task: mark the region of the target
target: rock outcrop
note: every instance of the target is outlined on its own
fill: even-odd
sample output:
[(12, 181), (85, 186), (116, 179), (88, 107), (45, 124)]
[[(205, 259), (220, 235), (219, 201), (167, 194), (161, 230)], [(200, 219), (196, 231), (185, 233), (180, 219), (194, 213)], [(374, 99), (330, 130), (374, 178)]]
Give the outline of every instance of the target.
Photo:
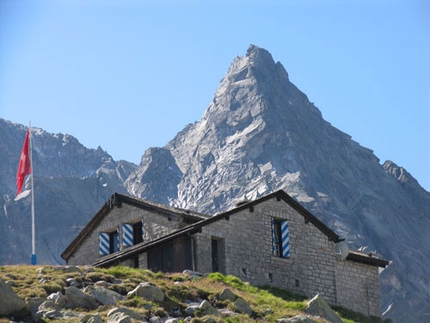
[(26, 307), (24, 300), (20, 298), (6, 282), (0, 279), (0, 316), (7, 316), (12, 315), (21, 311)]
[(334, 323), (343, 323), (342, 319), (333, 311), (325, 299), (318, 294), (315, 297), (310, 300), (305, 310), (306, 313), (314, 316), (318, 316), (328, 320), (329, 322)]

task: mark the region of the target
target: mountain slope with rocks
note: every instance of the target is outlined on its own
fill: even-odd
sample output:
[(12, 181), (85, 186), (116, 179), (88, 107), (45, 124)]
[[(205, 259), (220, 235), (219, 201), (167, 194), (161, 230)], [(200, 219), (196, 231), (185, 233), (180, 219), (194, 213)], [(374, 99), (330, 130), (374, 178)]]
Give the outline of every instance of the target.
[[(150, 200), (212, 214), (232, 208), (240, 201), (249, 200), (282, 188), (345, 239), (350, 247), (377, 252), (393, 263), (381, 274), (383, 308), (386, 318), (392, 318), (394, 322), (430, 322), (430, 283), (427, 269), (430, 265), (430, 239), (427, 231), (430, 226), (430, 196), (406, 170), (391, 161), (381, 162), (370, 149), (363, 147), (349, 136), (324, 120), (320, 111), (289, 79), (289, 75), (281, 63), (275, 62), (269, 52), (251, 44), (245, 56), (236, 57), (227, 72), (201, 120), (187, 126), (163, 147), (147, 149), (138, 166), (123, 161), (115, 162), (105, 151), (87, 149), (71, 136), (58, 134), (48, 134), (38, 129), (34, 135), (34, 153), (36, 205), (38, 215), (38, 255), (42, 262), (58, 263), (60, 254), (114, 190)], [(5, 247), (0, 250), (0, 263), (27, 262), (30, 246), (29, 200), (28, 196), (15, 201), (15, 175), (25, 131), (24, 127), (0, 119), (0, 158), (3, 166), (0, 170), (0, 187), (3, 199), (0, 217), (4, 220), (0, 230), (0, 243)]]

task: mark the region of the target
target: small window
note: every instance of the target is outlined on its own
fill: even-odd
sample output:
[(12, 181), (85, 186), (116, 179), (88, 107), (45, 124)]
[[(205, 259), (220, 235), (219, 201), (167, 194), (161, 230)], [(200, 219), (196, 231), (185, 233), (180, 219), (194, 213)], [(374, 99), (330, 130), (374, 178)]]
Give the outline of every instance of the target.
[(141, 221), (138, 222), (133, 224), (122, 224), (122, 244), (124, 248), (132, 246), (139, 243), (143, 241), (143, 230), (142, 226), (143, 226)]
[(99, 233), (99, 254), (102, 255), (108, 255), (110, 252), (110, 238), (109, 233), (106, 233), (102, 232), (104, 233)]
[(116, 231), (109, 232), (105, 232), (99, 233), (99, 254), (102, 255), (106, 255), (119, 251), (119, 237), (118, 230), (114, 230)]
[(109, 233), (110, 241), (110, 253), (113, 253), (119, 251), (119, 237), (118, 230), (116, 230), (114, 231)]
[(142, 221), (138, 222), (133, 224), (133, 236), (134, 244), (137, 244), (143, 242), (143, 218)]
[(285, 258), (289, 258), (290, 256), (289, 228), (288, 221), (280, 220), (276, 219), (272, 219), (272, 252), (274, 256)]

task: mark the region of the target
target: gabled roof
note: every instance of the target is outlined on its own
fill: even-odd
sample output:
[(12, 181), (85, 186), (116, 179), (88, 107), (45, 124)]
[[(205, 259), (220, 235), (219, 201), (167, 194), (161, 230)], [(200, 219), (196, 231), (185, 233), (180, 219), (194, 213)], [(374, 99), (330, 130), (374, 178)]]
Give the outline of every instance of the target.
[(300, 214), (304, 217), (305, 222), (311, 222), (332, 241), (335, 243), (342, 241), (336, 233), (329, 228), (322, 222), (308, 211), (300, 204), (285, 192), (283, 190), (279, 190), (250, 202), (244, 202), (241, 205), (230, 210), (189, 225), (182, 229), (160, 238), (147, 243), (140, 243), (121, 251), (100, 258), (92, 265), (97, 266), (110, 266), (118, 261), (132, 257), (147, 250), (184, 235), (190, 235), (201, 231), (201, 228), (217, 221), (224, 219), (228, 220), (230, 216), (234, 216), (234, 214), (246, 209), (250, 209), (259, 204), (268, 200), (275, 198), (279, 201), (284, 201), (296, 210)]
[(82, 244), (86, 237), (90, 235), (95, 230), (96, 230), (99, 224), (111, 211), (114, 207), (121, 207), (123, 203), (164, 216), (171, 217), (182, 217), (186, 223), (194, 223), (202, 220), (208, 217), (207, 215), (191, 211), (173, 207), (137, 198), (132, 197), (117, 193), (114, 193), (109, 199), (94, 216), (73, 241), (69, 245), (61, 255), (61, 257), (67, 261), (78, 247)]
[[(191, 235), (202, 231), (202, 227), (223, 219), (228, 220), (230, 216), (234, 216), (238, 212), (248, 209), (252, 211), (254, 206), (271, 199), (275, 198), (279, 201), (283, 201), (288, 204), (304, 217), (305, 222), (309, 222), (316, 226), (320, 231), (326, 235), (329, 240), (335, 243), (343, 241), (338, 235), (312, 214), (283, 190), (279, 190), (253, 201), (245, 202), (234, 208), (225, 212), (209, 217), (203, 214), (147, 201), (115, 193), (107, 203), (102, 207), (88, 224), (62, 254), (62, 258), (67, 260), (83, 241), (87, 235), (97, 228), (98, 223), (107, 215), (114, 206), (120, 207), (123, 202), (137, 207), (169, 216), (182, 216), (190, 222), (189, 225), (170, 234), (151, 241), (146, 243), (144, 242), (137, 244), (126, 249), (98, 258), (93, 264), (94, 266), (103, 267), (112, 265), (116, 263), (133, 257), (141, 253), (184, 235)], [(385, 260), (366, 254), (350, 250), (346, 260), (367, 264), (384, 268), (390, 263)]]

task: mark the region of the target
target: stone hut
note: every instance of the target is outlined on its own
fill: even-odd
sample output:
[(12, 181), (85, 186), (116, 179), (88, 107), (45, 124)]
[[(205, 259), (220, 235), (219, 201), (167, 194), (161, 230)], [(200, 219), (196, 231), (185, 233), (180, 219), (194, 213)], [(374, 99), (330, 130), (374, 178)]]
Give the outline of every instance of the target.
[(178, 272), (187, 269), (202, 272), (218, 272), (234, 275), (255, 285), (271, 285), (311, 297), (319, 293), (333, 305), (339, 305), (370, 316), (381, 316), (381, 305), (379, 271), (387, 266), (388, 262), (374, 255), (349, 250), (341, 238), (284, 191), (280, 190), (253, 201), (245, 202), (230, 210), (211, 217), (198, 213), (150, 202), (115, 193), (61, 255), (69, 265), (82, 265), (91, 264), (98, 266), (124, 265), (165, 272)]

